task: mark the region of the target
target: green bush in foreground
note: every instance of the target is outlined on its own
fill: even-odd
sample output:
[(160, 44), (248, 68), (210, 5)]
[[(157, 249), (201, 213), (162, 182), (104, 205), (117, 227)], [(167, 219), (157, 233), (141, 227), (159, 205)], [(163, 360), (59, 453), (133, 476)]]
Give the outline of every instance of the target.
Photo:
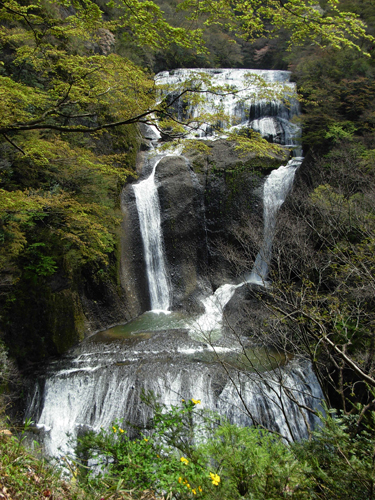
[(153, 407), (153, 417), (148, 424), (147, 434), (139, 434), (137, 438), (130, 438), (120, 422), (116, 422), (108, 431), (103, 429), (97, 434), (89, 433), (79, 440), (77, 451), (79, 456), (94, 459), (103, 466), (101, 473), (94, 477), (87, 473), (88, 469), (81, 465), (81, 479), (87, 490), (100, 490), (105, 484), (111, 492), (120, 487), (126, 491), (132, 491), (133, 498), (141, 498), (145, 490), (152, 492), (159, 498), (184, 500), (194, 498), (209, 500), (269, 500), (291, 498), (301, 500), (307, 499), (338, 500), (349, 498), (353, 500), (372, 500), (375, 496), (375, 443), (372, 430), (375, 423), (375, 413), (364, 423), (354, 416), (339, 416), (328, 410), (326, 416), (321, 415), (322, 425), (308, 441), (287, 445), (280, 437), (259, 428), (243, 428), (221, 421), (218, 415), (199, 409), (200, 401), (193, 399), (189, 401), (182, 400), (180, 405), (169, 408), (158, 403), (152, 395), (146, 395), (146, 403)]
[[(81, 459), (68, 463), (72, 478), (62, 479), (59, 472), (45, 461), (35, 457), (23, 447), (24, 430), (20, 438), (0, 434), (0, 500), (50, 499), (56, 500), (182, 500), (195, 498), (205, 500), (268, 500), (285, 499), (308, 500), (373, 500), (375, 496), (375, 443), (373, 435), (375, 412), (365, 421), (359, 417), (337, 415), (330, 411), (322, 420), (322, 426), (313, 435), (311, 440), (288, 445), (272, 433), (256, 428), (241, 428), (219, 419), (218, 415), (199, 409), (199, 400), (181, 401), (181, 405), (168, 408), (158, 403), (149, 394), (147, 403), (152, 404), (154, 412), (146, 434), (139, 433), (135, 439), (129, 437), (121, 422), (115, 422), (108, 431), (103, 429), (97, 434), (90, 432), (78, 440), (77, 454)], [(88, 459), (95, 459), (100, 469), (93, 474), (87, 466)]]
[(311, 498), (325, 500), (371, 500), (375, 498), (375, 442), (374, 438), (375, 412), (371, 411), (369, 417), (366, 422), (361, 421), (361, 416), (355, 415), (336, 415), (336, 411), (331, 411), (323, 421), (323, 425), (315, 434), (313, 440), (306, 442), (296, 443), (293, 447), (299, 461), (305, 460), (308, 465), (305, 474), (311, 478), (313, 487)]
[[(79, 456), (94, 459), (103, 465), (102, 473), (94, 477), (85, 475), (86, 486), (95, 490), (105, 483), (113, 486), (120, 483), (125, 490), (132, 490), (134, 495), (145, 490), (152, 490), (167, 498), (186, 499), (190, 498), (213, 499), (275, 499), (292, 497), (298, 499), (311, 498), (309, 493), (311, 480), (306, 476), (303, 462), (298, 461), (292, 449), (279, 438), (265, 431), (254, 428), (241, 428), (226, 422), (219, 424), (217, 415), (199, 409), (200, 401), (193, 399), (189, 401), (182, 400), (181, 405), (167, 408), (153, 400), (152, 431), (135, 439), (131, 439), (118, 421), (108, 430), (103, 429), (97, 434), (91, 432), (80, 438), (77, 450)], [(87, 470), (82, 468), (82, 476)]]

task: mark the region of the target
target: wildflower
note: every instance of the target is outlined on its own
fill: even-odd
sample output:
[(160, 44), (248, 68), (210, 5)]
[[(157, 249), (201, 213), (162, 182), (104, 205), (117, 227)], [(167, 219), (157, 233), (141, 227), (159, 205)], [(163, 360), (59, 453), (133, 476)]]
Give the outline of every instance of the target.
[(121, 428), (119, 428), (119, 432), (122, 433), (126, 432)]
[(113, 432), (116, 433), (117, 431), (116, 427), (112, 426)]
[(144, 438), (144, 441), (147, 442), (148, 442), (148, 438)]
[(182, 477), (179, 477), (178, 480), (179, 483), (183, 482), (182, 481)]
[(196, 494), (196, 490), (194, 489), (192, 489), (192, 492), (195, 496)]
[(181, 462), (187, 465), (189, 462), (189, 460), (184, 457), (181, 457), (180, 460)]
[(189, 490), (191, 487), (189, 483), (186, 484), (186, 485)]
[(185, 402), (185, 399), (181, 399), (182, 402)]
[(213, 485), (218, 486), (221, 480), (219, 475), (214, 473), (210, 472), (210, 477)]
[(201, 400), (190, 399), (192, 400), (190, 401), (192, 401), (194, 405), (201, 404)]
[(202, 492), (203, 491), (201, 486), (199, 486), (198, 489), (199, 492)]

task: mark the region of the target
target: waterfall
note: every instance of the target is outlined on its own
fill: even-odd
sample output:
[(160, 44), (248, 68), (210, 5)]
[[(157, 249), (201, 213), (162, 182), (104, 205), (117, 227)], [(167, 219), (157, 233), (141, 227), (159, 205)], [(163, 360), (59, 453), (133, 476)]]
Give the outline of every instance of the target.
[(167, 311), (170, 306), (170, 293), (168, 280), (164, 258), (161, 228), (159, 200), (155, 180), (155, 171), (160, 159), (154, 159), (154, 165), (151, 173), (148, 178), (134, 185), (133, 186), (139, 218), (140, 227), (144, 249), (147, 276), (149, 288), (151, 307), (152, 310), (160, 310)]
[[(278, 353), (263, 352), (261, 347), (253, 349), (229, 338), (218, 341), (211, 337), (208, 342), (205, 334), (220, 329), (223, 309), (238, 288), (247, 282), (266, 284), (277, 212), (289, 192), (295, 170), (302, 160), (298, 157), (272, 172), (265, 181), (263, 194), (264, 214), (264, 233), (263, 242), (250, 277), (242, 284), (224, 284), (202, 302), (206, 312), (195, 321), (194, 329), (205, 333), (199, 339), (188, 334), (192, 325), (174, 323), (173, 329), (152, 330), (142, 327), (120, 338), (101, 334), (86, 340), (58, 360), (48, 365), (30, 393), (26, 417), (34, 420), (46, 453), (52, 457), (72, 452), (72, 446), (67, 435), (73, 439), (86, 430), (107, 429), (116, 418), (137, 426), (145, 425), (151, 413), (140, 398), (142, 391), (153, 391), (165, 405), (179, 405), (181, 398), (201, 399), (203, 407), (220, 413), (239, 425), (250, 425), (255, 421), (282, 434), (288, 439), (301, 439), (308, 436), (306, 425), (314, 427), (319, 420), (306, 408), (318, 409), (323, 396), (321, 389), (309, 363), (301, 360), (290, 361)], [(221, 107), (230, 118), (230, 127), (252, 127), (273, 142), (291, 146), (298, 152), (299, 127), (290, 122), (298, 113), (294, 84), (289, 82), (289, 71), (216, 70), (195, 70), (211, 77), (215, 85), (226, 85), (228, 92), (211, 95), (199, 109), (178, 104), (176, 112), (194, 117), (203, 111), (213, 112)], [(155, 169), (164, 156), (153, 147), (161, 135), (154, 129), (148, 134), (153, 149), (148, 157), (151, 175), (133, 186), (143, 243), (151, 306), (154, 311), (170, 309), (172, 295), (164, 257), (159, 200), (155, 180)], [(175, 85), (193, 74), (193, 70), (177, 70), (158, 74), (156, 80), (159, 85)], [(280, 98), (261, 96), (277, 86), (290, 95), (289, 106)], [(212, 127), (203, 125), (194, 135), (213, 140)], [(259, 91), (256, 82), (260, 77), (265, 83)], [(230, 89), (241, 90), (235, 94), (229, 93)]]
[(295, 157), (285, 166), (281, 166), (277, 169), (272, 171), (270, 175), (266, 178), (263, 189), (263, 243), (254, 263), (251, 273), (245, 277), (245, 281), (237, 285), (229, 284), (225, 284), (221, 286), (211, 295), (206, 298), (202, 301), (205, 311), (199, 318), (192, 323), (191, 332), (201, 338), (211, 339), (214, 334), (221, 329), (223, 317), (223, 312), (226, 305), (234, 295), (236, 289), (247, 283), (251, 283), (266, 286), (268, 285), (267, 279), (269, 266), (272, 254), (272, 245), (277, 219), (277, 214), (292, 187), (295, 173), (301, 163), (303, 158), (299, 157)]
[[(181, 103), (177, 102), (179, 118), (184, 119), (183, 113), (196, 117), (202, 114), (215, 113), (218, 109), (222, 110), (229, 119), (230, 125), (236, 127), (251, 127), (269, 140), (298, 149), (297, 140), (301, 129), (291, 121), (298, 113), (298, 107), (295, 97), (295, 85), (289, 81), (289, 71), (279, 71), (226, 69), (201, 69), (197, 70), (181, 69), (157, 74), (156, 81), (159, 86), (171, 86), (179, 84), (199, 73), (209, 76), (213, 85), (221, 89), (214, 93), (208, 93), (205, 102), (195, 106), (190, 105), (188, 111), (181, 111)], [(158, 164), (164, 156), (171, 156), (170, 152), (153, 159), (154, 165), (149, 177), (133, 186), (135, 194), (144, 251), (151, 306), (152, 310), (169, 310), (171, 294), (164, 255), (160, 219), (160, 209), (155, 177), (155, 171)], [(204, 302), (206, 313), (196, 325), (206, 331), (217, 324), (218, 310), (222, 309), (225, 305), (221, 290)], [(250, 281), (264, 282), (267, 273), (266, 264), (269, 260), (272, 244), (273, 231), (271, 224), (265, 225), (264, 247), (256, 265), (263, 266), (258, 273), (252, 275)], [(211, 125), (203, 124), (199, 130), (194, 132), (194, 136), (206, 137), (214, 135)], [(289, 100), (289, 105), (271, 96), (280, 92)], [(272, 183), (268, 191), (264, 193), (265, 207), (274, 187)], [(160, 138), (159, 132), (155, 129), (151, 131), (154, 142)], [(292, 172), (292, 162), (282, 169)], [(228, 294), (225, 288), (225, 294), (229, 301), (235, 290)], [(273, 219), (265, 212), (265, 221)], [(283, 177), (279, 168), (276, 178)], [(258, 95), (268, 94), (267, 98)], [(273, 173), (269, 178), (274, 179)]]
[(263, 219), (264, 223), (263, 238), (263, 244), (257, 256), (251, 273), (245, 282), (259, 284), (265, 286), (267, 285), (268, 270), (272, 254), (272, 246), (275, 230), (277, 218), (277, 214), (292, 187), (295, 173), (304, 158), (296, 157), (289, 161), (286, 166), (282, 166), (272, 172), (266, 179), (263, 189)]
[[(151, 416), (150, 410), (140, 399), (141, 392), (150, 390), (159, 396), (160, 402), (169, 405), (180, 405), (181, 398), (188, 399), (193, 398), (201, 400), (203, 407), (220, 413), (239, 425), (252, 425), (252, 418), (261, 424), (275, 430), (288, 438), (302, 439), (308, 436), (304, 418), (313, 427), (317, 422), (317, 418), (302, 408), (318, 408), (323, 396), (309, 363), (291, 362), (270, 371), (270, 356), (255, 354), (252, 366), (247, 372), (233, 370), (232, 377), (237, 381), (234, 386), (217, 360), (218, 353), (230, 371), (233, 364), (233, 356), (242, 354), (241, 347), (222, 348), (195, 342), (182, 332), (171, 337), (169, 332), (155, 334), (151, 339), (137, 338), (127, 341), (97, 342), (93, 339), (82, 343), (58, 361), (51, 363), (45, 376), (40, 378), (30, 398), (27, 416), (36, 419), (45, 452), (51, 456), (60, 456), (73, 451), (68, 435), (73, 439), (83, 431), (108, 429), (114, 420), (123, 418), (125, 422), (141, 426), (145, 425)], [(289, 390), (293, 397), (288, 396)]]
[[(204, 102), (192, 105), (188, 103), (183, 106), (180, 100), (176, 104), (176, 112), (180, 120), (190, 119), (194, 129), (194, 118), (198, 119), (200, 115), (213, 114), (221, 112), (226, 116), (228, 123), (218, 121), (217, 126), (227, 130), (249, 127), (258, 132), (269, 141), (292, 148), (298, 157), (301, 153), (299, 144), (300, 128), (298, 124), (294, 123), (294, 119), (299, 113), (299, 106), (297, 101), (295, 84), (289, 81), (290, 72), (277, 70), (219, 69), (178, 69), (171, 71), (165, 71), (156, 75), (156, 84), (167, 89), (176, 88), (187, 80), (194, 80), (206, 90), (207, 85), (201, 83), (203, 77), (209, 77), (214, 92), (205, 94)], [(201, 123), (198, 129), (189, 134), (191, 138), (206, 138), (215, 135), (211, 124)]]

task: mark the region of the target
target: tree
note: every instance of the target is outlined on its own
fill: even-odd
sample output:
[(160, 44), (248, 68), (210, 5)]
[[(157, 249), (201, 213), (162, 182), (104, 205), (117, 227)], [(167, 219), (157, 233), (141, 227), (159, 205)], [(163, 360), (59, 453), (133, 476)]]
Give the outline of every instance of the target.
[(254, 39), (264, 36), (268, 38), (277, 36), (281, 29), (286, 29), (290, 35), (289, 47), (296, 45), (302, 45), (308, 40), (321, 47), (332, 46), (337, 48), (350, 47), (362, 52), (362, 41), (372, 42), (373, 38), (366, 32), (366, 26), (356, 13), (340, 10), (340, 2), (336, 0), (329, 0), (325, 2), (317, 2), (313, 0), (268, 0), (262, 3), (256, 0), (231, 2), (227, 0), (211, 1), (201, 3), (194, 0), (184, 0), (179, 8), (192, 8), (191, 19), (196, 19), (201, 15), (206, 17), (205, 25), (227, 23), (226, 26), (236, 31), (237, 36), (242, 36), (247, 39)]
[(164, 46), (172, 42), (189, 47), (198, 45), (199, 33), (178, 28), (173, 28), (164, 21), (160, 9), (152, 2), (113, 2), (111, 6), (114, 18), (109, 21), (102, 20), (103, 12), (98, 5), (88, 0), (85, 4), (74, 3), (37, 2), (24, 5), (12, 1), (1, 3), (0, 16), (3, 20), (2, 39), (3, 50), (7, 50), (0, 82), (2, 96), (2, 121), (1, 134), (19, 131), (42, 130), (52, 130), (71, 132), (97, 131), (104, 128), (137, 122), (154, 111), (155, 99), (155, 89), (153, 81), (148, 73), (127, 60), (111, 52), (111, 43), (103, 49), (103, 36), (113, 31), (130, 30), (137, 43), (155, 46)]
[[(290, 357), (300, 356), (310, 360), (325, 392), (326, 400), (334, 407), (340, 407), (345, 414), (356, 413), (358, 429), (361, 422), (370, 418), (374, 403), (373, 393), (375, 385), (374, 330), (373, 300), (374, 288), (374, 254), (373, 171), (357, 137), (346, 143), (342, 141), (323, 157), (311, 156), (303, 167), (304, 171), (297, 175), (297, 183), (279, 217), (271, 267), (272, 287), (261, 291), (249, 287), (249, 293), (260, 301), (259, 317), (247, 316), (246, 331), (237, 333), (251, 335), (254, 341), (270, 346)], [(254, 237), (252, 233), (242, 231), (244, 249), (248, 248)], [(236, 260), (240, 273), (246, 259), (241, 260), (237, 255)]]

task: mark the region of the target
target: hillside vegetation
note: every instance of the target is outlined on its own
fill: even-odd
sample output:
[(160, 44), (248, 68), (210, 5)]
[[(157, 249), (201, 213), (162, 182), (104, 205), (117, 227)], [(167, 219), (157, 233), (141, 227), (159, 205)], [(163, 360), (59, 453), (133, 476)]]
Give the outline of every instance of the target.
[[(49, 357), (64, 352), (84, 336), (85, 322), (81, 299), (84, 289), (110, 289), (121, 295), (118, 279), (119, 197), (123, 184), (135, 178), (136, 157), (141, 140), (137, 123), (160, 118), (168, 128), (171, 118), (166, 100), (157, 104), (153, 73), (178, 67), (228, 67), (290, 69), (301, 98), (305, 163), (298, 175), (293, 194), (280, 215), (272, 268), (273, 290), (260, 297), (274, 319), (258, 333), (288, 355), (309, 357), (325, 392), (328, 408), (323, 424), (307, 443), (288, 445), (265, 432), (239, 429), (222, 422), (203, 446), (176, 437), (189, 436), (189, 416), (199, 411), (193, 400), (167, 412), (160, 408), (152, 439), (146, 434), (133, 441), (122, 435), (120, 423), (81, 443), (81, 464), (69, 464), (74, 485), (56, 477), (56, 473), (23, 448), (22, 437), (0, 437), (0, 499), (37, 498), (61, 499), (88, 498), (190, 498), (263, 499), (268, 498), (373, 499), (375, 495), (374, 445), (375, 423), (375, 277), (374, 190), (375, 154), (375, 18), (373, 0), (328, 1), (250, 2), (137, 1), (0, 1), (0, 115), (0, 385), (3, 408), (23, 392), (22, 377)], [(103, 478), (87, 478), (84, 465), (90, 453), (101, 451), (113, 459)], [(254, 234), (243, 235), (244, 251), (232, 259), (240, 272), (247, 258), (246, 249)]]

